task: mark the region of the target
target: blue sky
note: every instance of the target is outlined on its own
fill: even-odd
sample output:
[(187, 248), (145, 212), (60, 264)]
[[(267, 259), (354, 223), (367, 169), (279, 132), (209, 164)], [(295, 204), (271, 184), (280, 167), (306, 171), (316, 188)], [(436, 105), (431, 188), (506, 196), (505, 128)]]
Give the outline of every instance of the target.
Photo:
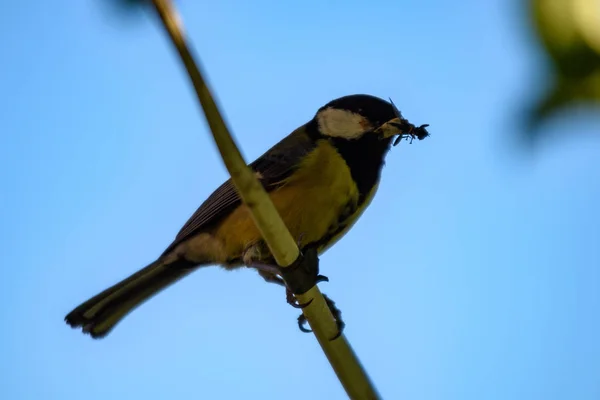
[[(336, 97), (357, 92), (392, 98), (410, 121), (431, 124), (431, 139), (411, 145), (403, 142), (389, 154), (379, 194), (353, 231), (321, 258), (323, 272), (332, 279), (320, 288), (336, 300), (347, 324), (346, 334), (385, 399), (600, 399), (600, 213), (600, 178), (598, 118), (554, 120), (544, 128), (552, 135), (532, 157), (516, 152), (511, 143), (521, 123), (514, 117), (543, 80), (543, 64), (516, 1), (306, 1), (299, 3), (224, 0), (217, 2), (179, 2), (187, 28), (246, 159), (252, 160), (291, 130), (310, 119), (318, 107)], [(195, 208), (227, 177), (213, 145), (184, 72), (155, 20), (148, 14), (117, 16), (97, 1), (6, 2), (0, 20), (0, 121), (0, 237), (3, 247), (0, 288), (0, 399), (166, 399), (179, 398), (342, 399), (346, 397), (313, 337), (299, 332), (294, 321), (298, 312), (287, 305), (281, 288), (266, 284), (251, 271), (226, 272), (217, 268), (202, 269), (132, 312), (104, 341), (94, 341), (65, 325), (62, 318), (74, 306), (150, 262), (160, 254)]]

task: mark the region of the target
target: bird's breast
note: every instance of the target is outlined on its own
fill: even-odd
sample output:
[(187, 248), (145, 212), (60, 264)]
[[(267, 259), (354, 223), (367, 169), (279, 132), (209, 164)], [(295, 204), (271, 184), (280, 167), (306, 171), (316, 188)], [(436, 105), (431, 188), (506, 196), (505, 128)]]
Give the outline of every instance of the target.
[[(298, 239), (301, 247), (313, 243), (320, 243), (325, 237), (330, 237), (339, 232), (340, 224), (356, 211), (359, 195), (358, 190), (345, 161), (331, 144), (325, 140), (320, 140), (317, 145), (301, 162), (295, 171), (283, 183), (280, 187), (270, 192), (270, 197), (287, 227), (294, 238)], [(241, 205), (225, 218), (215, 232), (215, 236), (221, 240), (230, 259), (240, 257), (245, 248), (260, 240), (260, 234), (254, 223), (246, 206)]]

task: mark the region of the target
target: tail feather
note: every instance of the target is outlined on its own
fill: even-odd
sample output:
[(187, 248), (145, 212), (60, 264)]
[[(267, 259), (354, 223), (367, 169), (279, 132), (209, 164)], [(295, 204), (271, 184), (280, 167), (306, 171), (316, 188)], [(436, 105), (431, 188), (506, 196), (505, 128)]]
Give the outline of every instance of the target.
[(105, 336), (129, 313), (138, 306), (168, 286), (192, 272), (196, 266), (182, 259), (171, 264), (166, 265), (159, 261), (154, 262), (127, 278), (107, 289), (78, 306), (65, 317), (65, 321), (73, 328), (81, 327), (84, 333), (89, 333), (92, 338), (101, 338)]

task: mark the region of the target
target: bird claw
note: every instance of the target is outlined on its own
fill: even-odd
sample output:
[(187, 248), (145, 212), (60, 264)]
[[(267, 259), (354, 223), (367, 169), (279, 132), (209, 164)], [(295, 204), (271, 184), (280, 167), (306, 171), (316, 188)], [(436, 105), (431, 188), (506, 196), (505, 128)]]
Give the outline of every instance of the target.
[[(312, 303), (312, 299), (307, 302), (308, 303), (301, 304), (298, 302), (293, 293), (290, 289), (286, 287), (286, 299), (288, 303), (289, 304), (293, 307), (298, 309), (302, 309), (306, 307), (310, 304)], [(322, 282), (329, 282), (329, 278), (327, 276), (321, 275), (317, 275), (316, 279), (315, 280), (315, 284)]]
[[(312, 299), (306, 303), (302, 304), (299, 303), (290, 289), (286, 287), (286, 299), (288, 303), (289, 304), (293, 307), (298, 309), (302, 309), (306, 307), (310, 304), (312, 303)], [(329, 278), (327, 276), (321, 275), (317, 275), (315, 282), (317, 283), (324, 282), (329, 282)]]
[[(332, 338), (329, 340), (334, 340), (338, 338), (342, 333), (345, 327), (345, 323), (343, 321), (341, 317), (341, 311), (335, 306), (335, 302), (323, 293), (323, 296), (329, 309), (334, 317), (338, 329), (338, 333)], [(305, 333), (309, 333), (313, 331), (304, 327), (307, 322), (307, 320), (303, 313), (298, 318), (298, 326), (301, 331)], [(312, 298), (311, 300), (307, 305), (312, 302)]]
[(306, 303), (302, 304), (298, 302), (293, 293), (289, 288), (286, 288), (286, 297), (287, 303), (291, 305), (293, 307), (298, 309), (302, 309), (306, 307), (312, 303), (312, 299), (310, 300)]
[[(248, 262), (247, 265), (258, 270), (260, 275), (267, 281), (285, 285), (286, 289), (286, 301), (293, 307), (299, 309), (303, 309), (312, 303), (312, 299), (306, 303), (302, 304), (298, 302), (294, 293), (300, 294), (305, 293), (315, 285), (321, 282), (329, 282), (329, 277), (319, 274), (319, 262), (316, 248), (307, 248), (299, 257), (297, 261), (291, 266), (284, 268), (257, 262)], [(335, 303), (330, 299), (324, 295), (326, 302), (336, 321), (338, 328), (338, 334), (332, 340), (338, 338), (344, 328), (344, 324), (341, 318), (341, 312), (335, 307)], [(303, 332), (311, 332), (311, 330), (305, 328), (306, 319), (302, 313), (298, 319), (298, 323), (299, 329)]]
[(307, 329), (303, 326), (307, 323), (306, 316), (305, 318), (304, 314), (300, 314), (298, 318), (298, 326), (301, 331), (305, 333), (311, 333), (312, 331), (311, 329)]
[[(306, 307), (310, 304), (312, 303), (312, 299), (306, 303), (302, 304), (299, 303), (290, 289), (286, 287), (286, 299), (288, 303), (289, 304), (293, 307), (298, 309), (302, 309)], [(315, 282), (316, 283), (325, 282), (329, 282), (329, 278), (323, 275), (317, 275)]]

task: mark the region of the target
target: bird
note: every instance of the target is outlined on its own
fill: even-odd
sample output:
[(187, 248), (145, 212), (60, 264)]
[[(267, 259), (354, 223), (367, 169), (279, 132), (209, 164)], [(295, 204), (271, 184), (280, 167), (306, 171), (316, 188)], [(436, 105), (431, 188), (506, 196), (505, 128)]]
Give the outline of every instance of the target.
[[(407, 137), (421, 139), (429, 135), (424, 125), (416, 127), (405, 119), (392, 102), (368, 94), (353, 94), (334, 99), (319, 108), (312, 118), (273, 146), (249, 165), (265, 189), (292, 236), (297, 238), (300, 251), (311, 248), (321, 255), (348, 232), (371, 202), (378, 188), (385, 158), (391, 147), (391, 140)], [(172, 242), (155, 261), (81, 304), (66, 315), (65, 322), (73, 328), (79, 328), (94, 339), (103, 338), (133, 310), (164, 289), (202, 267), (216, 265), (229, 270), (252, 265), (276, 265), (252, 218), (248, 208), (242, 201), (230, 178), (216, 189), (199, 207), (182, 227)], [(285, 285), (283, 279), (268, 270), (257, 268), (258, 272), (265, 281)]]

